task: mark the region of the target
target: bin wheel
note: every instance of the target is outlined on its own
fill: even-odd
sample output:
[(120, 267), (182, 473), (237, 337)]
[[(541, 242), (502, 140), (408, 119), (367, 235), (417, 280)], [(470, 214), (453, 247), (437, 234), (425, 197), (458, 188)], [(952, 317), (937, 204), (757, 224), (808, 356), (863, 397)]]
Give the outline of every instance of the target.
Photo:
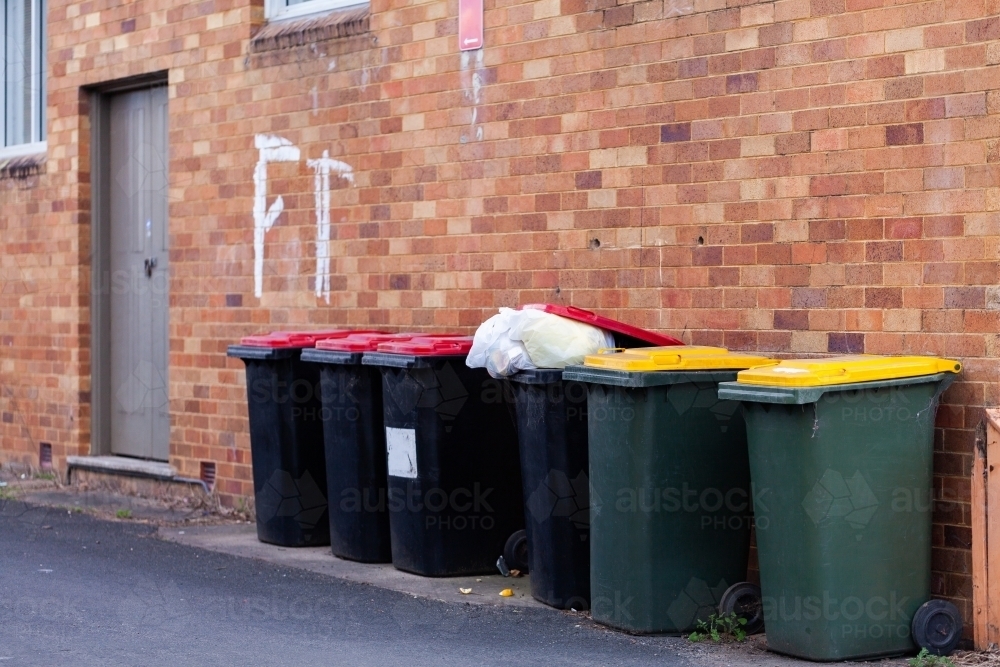
[(925, 602), (920, 606), (914, 615), (911, 624), (912, 636), (917, 645), (928, 650), (931, 654), (945, 656), (950, 655), (958, 645), (962, 636), (963, 624), (960, 613), (954, 604), (944, 600), (936, 599)]
[(718, 606), (720, 616), (733, 614), (746, 620), (745, 630), (748, 635), (756, 634), (762, 631), (764, 627), (764, 621), (761, 588), (749, 582), (739, 582), (731, 586), (723, 593)]
[(528, 546), (526, 530), (522, 529), (515, 532), (508, 538), (503, 551), (504, 560), (509, 568), (518, 570), (522, 573), (528, 573), (529, 569), (529, 561)]

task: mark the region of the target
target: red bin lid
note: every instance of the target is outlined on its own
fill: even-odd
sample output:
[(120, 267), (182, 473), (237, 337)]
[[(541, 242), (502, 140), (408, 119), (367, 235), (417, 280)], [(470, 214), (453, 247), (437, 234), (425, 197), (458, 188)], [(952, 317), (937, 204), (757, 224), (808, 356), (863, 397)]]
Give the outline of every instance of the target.
[(345, 337), (339, 338), (324, 339), (316, 342), (315, 349), (351, 352), (361, 352), (376, 351), (379, 345), (386, 342), (405, 341), (420, 335), (415, 333), (399, 333), (395, 334), (381, 333), (353, 333)]
[(278, 331), (267, 334), (260, 334), (244, 337), (240, 340), (242, 345), (257, 347), (276, 348), (313, 348), (317, 341), (330, 339), (343, 338), (353, 334), (366, 333), (382, 333), (368, 330), (354, 330), (338, 329), (336, 330), (308, 331)]
[(378, 344), (377, 352), (417, 356), (464, 356), (468, 354), (473, 342), (473, 337), (456, 334), (425, 334), (403, 341), (387, 342)]
[(683, 342), (671, 336), (650, 331), (598, 315), (588, 310), (572, 306), (565, 306), (553, 304), (528, 304), (521, 307), (522, 310), (530, 309), (539, 310), (589, 324), (616, 333), (628, 336), (658, 346), (683, 345)]

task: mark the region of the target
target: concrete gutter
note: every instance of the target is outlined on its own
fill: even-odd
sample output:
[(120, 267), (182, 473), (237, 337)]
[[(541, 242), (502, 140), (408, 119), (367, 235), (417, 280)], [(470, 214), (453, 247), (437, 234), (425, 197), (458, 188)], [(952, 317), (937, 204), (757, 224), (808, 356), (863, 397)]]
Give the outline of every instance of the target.
[[(287, 548), (263, 543), (257, 540), (256, 527), (252, 524), (237, 524), (159, 527), (158, 536), (164, 540), (240, 557), (254, 558), (274, 564), (302, 569), (352, 582), (380, 587), (418, 597), (454, 603), (552, 609), (533, 599), (530, 593), (530, 580), (528, 576), (505, 578), (499, 575), (436, 578), (424, 577), (396, 570), (391, 564), (371, 564), (348, 561), (335, 557), (328, 547)], [(515, 594), (511, 597), (501, 597), (498, 592), (509, 587)], [(461, 594), (459, 588), (472, 588), (472, 594)]]

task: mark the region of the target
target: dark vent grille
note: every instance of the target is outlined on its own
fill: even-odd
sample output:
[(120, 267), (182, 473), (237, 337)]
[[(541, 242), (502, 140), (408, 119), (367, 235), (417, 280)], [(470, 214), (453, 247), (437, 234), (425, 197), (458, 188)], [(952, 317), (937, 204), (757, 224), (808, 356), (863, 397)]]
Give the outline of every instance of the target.
[(210, 491), (214, 490), (214, 486), (216, 478), (216, 466), (215, 462), (209, 462), (203, 461), (200, 465), (200, 478), (206, 485)]
[(41, 470), (46, 471), (52, 470), (53, 466), (52, 455), (52, 446), (50, 443), (40, 442), (39, 457), (39, 466)]

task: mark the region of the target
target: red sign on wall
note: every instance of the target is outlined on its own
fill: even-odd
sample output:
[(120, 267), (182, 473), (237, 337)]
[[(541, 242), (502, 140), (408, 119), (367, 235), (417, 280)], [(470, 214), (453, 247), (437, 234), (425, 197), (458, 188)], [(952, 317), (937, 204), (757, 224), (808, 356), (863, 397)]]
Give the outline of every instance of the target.
[(460, 50), (472, 50), (482, 48), (484, 39), (484, 13), (483, 0), (459, 0), (459, 36)]

